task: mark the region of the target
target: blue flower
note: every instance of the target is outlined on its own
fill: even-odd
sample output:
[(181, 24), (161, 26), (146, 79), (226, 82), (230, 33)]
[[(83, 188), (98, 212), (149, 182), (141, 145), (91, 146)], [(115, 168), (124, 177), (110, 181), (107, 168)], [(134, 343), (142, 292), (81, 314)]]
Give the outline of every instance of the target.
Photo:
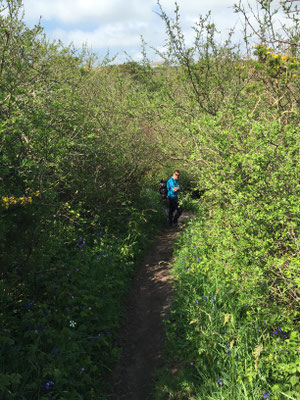
[(206, 301), (208, 299), (206, 298), (208, 297), (204, 296), (203, 295), (202, 300)]
[(53, 350), (53, 354), (56, 355), (59, 351), (60, 350), (56, 348), (54, 349)]
[(269, 395), (266, 391), (263, 396), (264, 399), (269, 398)]
[(221, 378), (217, 378), (217, 381), (220, 386), (224, 385), (223, 384), (223, 382), (219, 379)]
[(48, 390), (52, 384), (53, 386), (54, 384), (54, 382), (52, 381), (48, 381), (50, 382), (46, 382), (45, 387), (46, 390)]

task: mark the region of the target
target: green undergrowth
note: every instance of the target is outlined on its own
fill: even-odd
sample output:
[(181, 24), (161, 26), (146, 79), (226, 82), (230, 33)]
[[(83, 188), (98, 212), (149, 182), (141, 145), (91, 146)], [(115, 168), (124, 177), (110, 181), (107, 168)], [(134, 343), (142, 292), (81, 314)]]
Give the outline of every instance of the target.
[[(116, 343), (122, 305), (122, 300), (135, 269), (148, 244), (158, 232), (165, 215), (157, 195), (149, 190), (139, 200), (139, 204), (125, 204), (119, 209), (112, 210), (110, 219), (90, 225), (88, 218), (80, 217), (80, 223), (72, 224), (61, 215), (52, 215), (47, 224), (47, 241), (45, 232), (39, 232), (44, 236), (26, 264), (15, 264), (2, 276), (0, 305), (1, 326), (0, 341), (0, 377), (1, 399), (5, 400), (64, 399), (101, 399), (106, 389), (106, 379), (119, 352)], [(16, 213), (19, 205), (4, 211)], [(32, 204), (26, 207), (30, 215), (30, 207), (39, 207)]]
[[(293, 293), (296, 293), (295, 283), (293, 292), (291, 279), (283, 279), (279, 282), (274, 279), (274, 269), (275, 257), (267, 257), (266, 246), (262, 246), (263, 240), (267, 241), (267, 234), (256, 236), (256, 246), (249, 236), (245, 236), (245, 227), (241, 221), (234, 231), (228, 221), (233, 222), (230, 207), (226, 210), (220, 210), (213, 215), (202, 210), (200, 215), (191, 223), (177, 243), (176, 260), (173, 272), (176, 278), (176, 294), (169, 318), (166, 322), (166, 359), (165, 368), (157, 372), (157, 383), (154, 389), (154, 399), (159, 400), (167, 399), (228, 400), (248, 399), (255, 400), (268, 398), (278, 400), (299, 398), (299, 336), (296, 307), (292, 300)], [(289, 256), (289, 274), (295, 281), (299, 268), (299, 260), (294, 256)], [(287, 255), (275, 260), (282, 267), (287, 261)], [(275, 295), (277, 289), (281, 296)]]

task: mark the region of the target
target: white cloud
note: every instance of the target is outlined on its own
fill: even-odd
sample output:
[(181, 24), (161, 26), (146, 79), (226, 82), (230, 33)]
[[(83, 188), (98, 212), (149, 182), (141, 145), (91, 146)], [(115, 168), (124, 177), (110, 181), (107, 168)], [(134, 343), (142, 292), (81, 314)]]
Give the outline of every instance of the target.
[(107, 24), (89, 32), (79, 29), (71, 30), (67, 30), (59, 28), (51, 32), (51, 37), (54, 39), (60, 39), (64, 43), (68, 43), (72, 42), (76, 47), (81, 47), (82, 43), (86, 43), (94, 49), (121, 47), (125, 48), (139, 45), (141, 41), (140, 36), (142, 31), (146, 29), (147, 25), (141, 22), (126, 22), (122, 23), (121, 22), (113, 24)]
[(24, 0), (24, 5), (26, 17), (29, 20), (38, 20), (41, 15), (44, 20), (55, 20), (65, 24), (82, 24), (100, 22), (109, 22), (121, 20), (128, 20), (147, 19), (147, 15), (151, 14), (152, 5), (155, 4), (155, 0), (147, 0), (148, 4), (147, 3), (142, 6), (139, 0), (58, 0)]
[[(230, 0), (176, 0), (181, 14), (192, 14), (196, 16), (204, 14), (209, 10), (213, 10), (229, 8), (233, 6), (234, 1)], [(174, 0), (160, 0), (163, 10), (169, 13), (175, 10), (175, 4)]]

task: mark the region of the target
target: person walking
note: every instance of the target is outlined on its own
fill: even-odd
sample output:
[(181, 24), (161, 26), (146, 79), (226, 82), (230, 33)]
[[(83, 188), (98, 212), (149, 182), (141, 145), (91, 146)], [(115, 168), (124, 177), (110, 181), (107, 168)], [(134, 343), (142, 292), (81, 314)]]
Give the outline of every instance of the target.
[[(175, 170), (172, 176), (168, 179), (167, 184), (168, 195), (169, 203), (169, 224), (171, 227), (173, 223), (175, 226), (178, 222), (178, 219), (182, 213), (183, 209), (179, 206), (178, 201), (178, 195), (181, 189), (178, 180), (179, 180), (180, 172), (177, 170)], [(174, 211), (175, 213), (174, 217), (173, 218)]]

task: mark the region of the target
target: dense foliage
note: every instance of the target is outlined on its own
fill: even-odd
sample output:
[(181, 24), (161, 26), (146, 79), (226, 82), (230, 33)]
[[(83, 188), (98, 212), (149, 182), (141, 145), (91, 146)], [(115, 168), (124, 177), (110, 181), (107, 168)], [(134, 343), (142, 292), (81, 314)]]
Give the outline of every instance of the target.
[[(1, 362), (0, 390), (3, 399), (103, 399), (107, 378), (119, 351), (116, 342), (122, 299), (137, 261), (164, 218), (164, 210), (153, 188), (162, 177), (166, 178), (174, 167), (184, 169), (184, 185), (204, 193), (195, 219), (178, 243), (175, 273), (178, 277), (177, 295), (167, 329), (169, 357), (166, 369), (158, 374), (157, 398), (192, 399), (228, 399), (295, 398), (299, 392), (299, 339), (297, 327), (299, 300), (299, 114), (300, 98), (299, 17), (293, 2), (284, 2), (282, 11), (289, 19), (282, 38), (274, 35), (272, 1), (257, 1), (261, 9), (255, 34), (257, 43), (246, 58), (232, 42), (232, 34), (222, 45), (216, 42), (216, 28), (209, 18), (201, 18), (196, 26), (193, 48), (187, 47), (180, 26), (178, 7), (173, 21), (161, 10), (161, 16), (166, 25), (167, 37), (164, 66), (152, 69), (146, 56), (141, 64), (109, 65), (109, 59), (98, 62), (87, 52), (47, 41), (40, 25), (30, 29), (23, 24), (21, 0), (1, 0), (0, 29), (0, 219), (0, 311), (2, 326), (0, 338)], [(240, 5), (235, 10), (248, 18), (245, 9)], [(245, 32), (245, 43), (249, 45), (249, 37)], [(185, 205), (191, 201), (187, 193)]]

